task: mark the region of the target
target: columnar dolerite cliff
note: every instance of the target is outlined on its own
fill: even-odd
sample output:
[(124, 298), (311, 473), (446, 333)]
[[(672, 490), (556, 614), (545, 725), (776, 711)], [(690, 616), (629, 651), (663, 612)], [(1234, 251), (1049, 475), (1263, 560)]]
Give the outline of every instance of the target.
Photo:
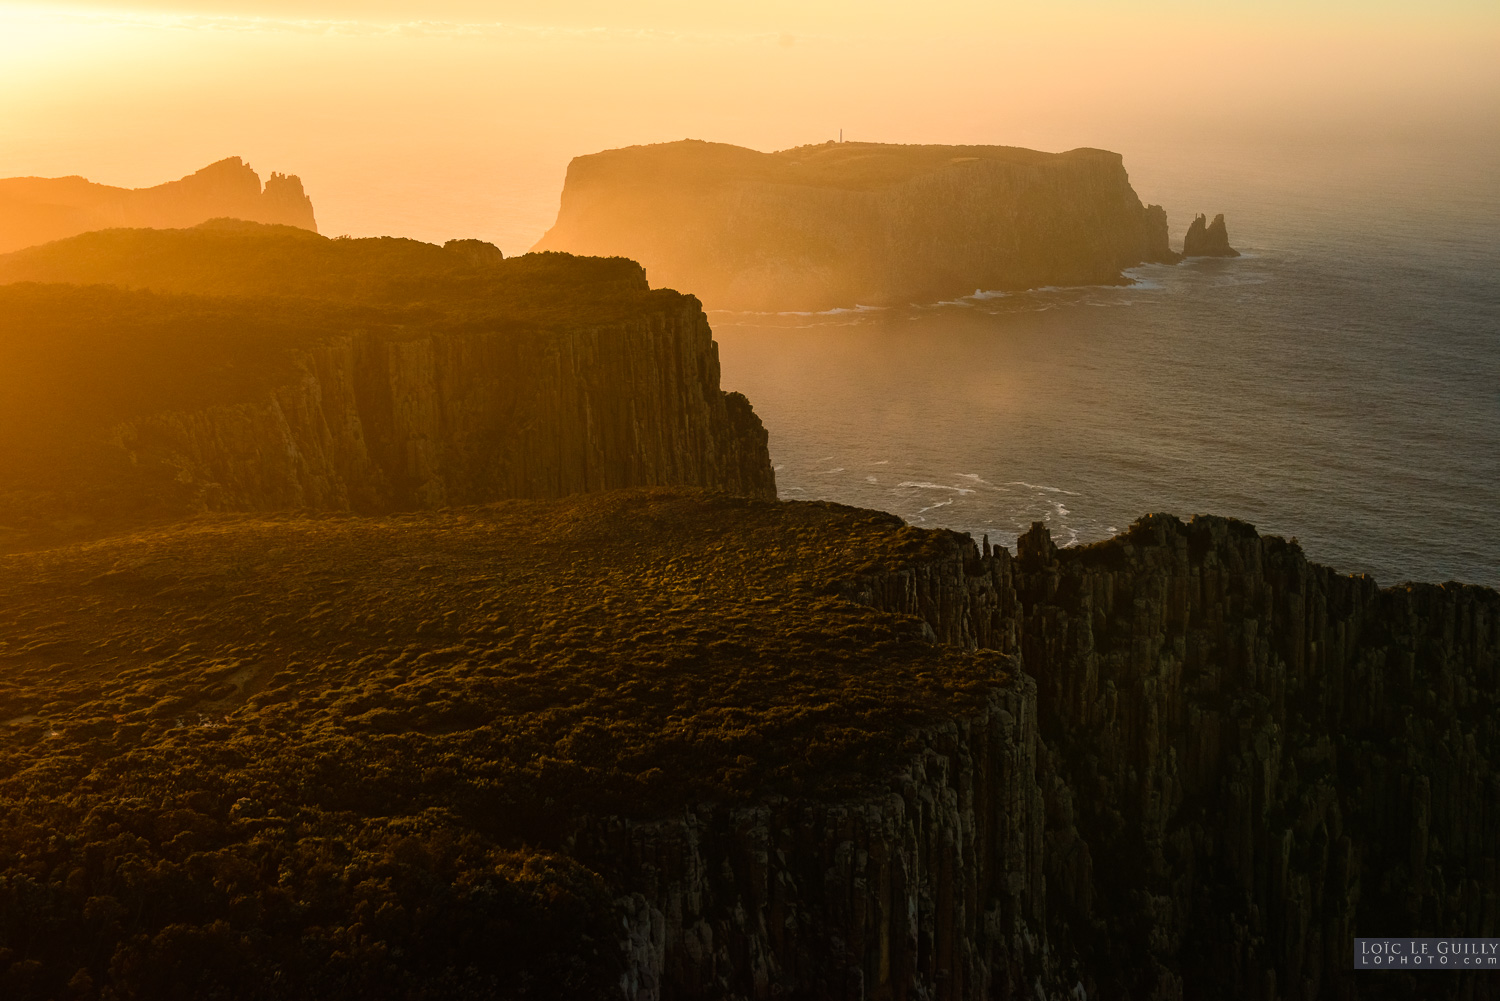
[(133, 462), (154, 464), (192, 495), (190, 509), (247, 511), (303, 508), (373, 512), (470, 504), (508, 497), (546, 497), (640, 485), (698, 485), (756, 497), (775, 494), (764, 432), (744, 396), (719, 392), (716, 349), (700, 305), (688, 297), (669, 297), (618, 323), (526, 336), (479, 331), (412, 336), (364, 333), (330, 338), (294, 354), (294, 379), (243, 402), (187, 412), (167, 411), (116, 424), (110, 438)]
[(690, 289), (714, 309), (818, 309), (837, 306), (923, 302), (990, 289), (1119, 282), (1122, 269), (1147, 261), (1176, 260), (1167, 243), (1166, 215), (1159, 206), (1144, 207), (1129, 183), (1119, 154), (1084, 148), (1057, 155), (996, 146), (901, 146), (866, 143), (825, 144), (767, 154), (728, 145), (687, 141), (614, 150), (577, 158), (570, 164), (556, 224), (535, 248), (630, 257), (643, 263), (654, 285)]
[(1500, 594), (1456, 585), (1381, 588), (1308, 563), (1296, 546), (1225, 519), (1150, 517), (1110, 542), (1059, 552), (1039, 527), (1020, 540), (1017, 557), (857, 509), (649, 489), (382, 518), (221, 519), (0, 560), (0, 985), (20, 1001), (50, 998), (87, 983), (121, 998), (603, 998), (1184, 999), (1496, 998), (1495, 974), (1352, 974), (1353, 934), (1496, 935)]
[(574, 841), (575, 850), (607, 872), (628, 892), (617, 899), (627, 971), (621, 981), (626, 999), (695, 998), (1031, 998), (1038, 982), (1053, 990), (1091, 980), (1069, 948), (1047, 938), (1048, 887), (1045, 798), (1036, 780), (1039, 750), (1034, 685), (1023, 676), (992, 694), (989, 705), (973, 716), (915, 732), (910, 760), (885, 776), (890, 791), (854, 801), (834, 802), (781, 798), (753, 807), (696, 806), (669, 820), (632, 824), (617, 821), (589, 824)]
[[(1348, 970), (1354, 934), (1496, 935), (1500, 928), (1496, 903), (1500, 826), (1500, 595), (1481, 587), (1409, 585), (1381, 590), (1368, 578), (1343, 576), (1308, 562), (1296, 547), (1223, 519), (1152, 517), (1115, 541), (1073, 553), (1056, 551), (1040, 529), (1022, 539), (1015, 581), (1024, 609), (1024, 662), (1038, 682), (1041, 727), (1058, 783), (1050, 843), (1082, 843), (1093, 873), (1090, 900), (1054, 899), (1095, 970), (1131, 971), (1119, 986), (1159, 993), (1229, 997), (1338, 997), (1394, 985), (1357, 983)], [(1451, 982), (1425, 990), (1453, 997), (1474, 987)], [(1064, 864), (1058, 875), (1077, 884), (1079, 873)]]
[(272, 224), (283, 224), (316, 231), (314, 209), (297, 176), (272, 172), (263, 187), (259, 175), (237, 156), (217, 162), (179, 180), (148, 188), (128, 189), (93, 183), (81, 177), (44, 178), (26, 177), (0, 179), (0, 253), (90, 231), (114, 227), (182, 228), (220, 217)]
[[(717, 347), (697, 299), (647, 287), (639, 266), (627, 261), (581, 261), (561, 255), (479, 262), (466, 242), (449, 248), (270, 234), (269, 278), (253, 267), (262, 233), (230, 234), (251, 264), (234, 269), (211, 253), (225, 234), (205, 231), (185, 272), (150, 250), (185, 234), (97, 234), (82, 245), (115, 249), (124, 240), (129, 269), (109, 276), (151, 286), (301, 293), (297, 298), (216, 298), (54, 284), (0, 285), (0, 353), (8, 387), (0, 404), (9, 432), (0, 444), (0, 525), (13, 542), (213, 511), (320, 510), (378, 512), (664, 484), (702, 486), (750, 496), (775, 496), (765, 432), (744, 397), (720, 391)], [(384, 266), (339, 272), (339, 260), (352, 254), (388, 258)], [(108, 254), (83, 254), (93, 270), (110, 271)], [(37, 260), (53, 262), (66, 243), (43, 248)], [(290, 287), (275, 277), (276, 268), (293, 273)]]
[(1484, 588), (1414, 585), (1388, 589), (1308, 563), (1296, 547), (1223, 519), (1148, 517), (1119, 539), (1081, 550), (1057, 550), (1040, 526), (1021, 540), (1019, 559), (972, 552), (857, 581), (845, 592), (860, 602), (921, 617), (941, 641), (1018, 651), (1019, 682), (996, 692), (987, 710), (947, 726), (920, 730), (909, 764), (889, 775), (889, 793), (837, 804), (776, 800), (754, 809), (698, 809), (672, 821), (592, 828), (581, 842), (621, 873), (628, 997), (1031, 997), (1214, 998), (1497, 997), (1493, 975), (1358, 980), (1349, 968), (1355, 934), (1497, 935), (1500, 843), (1500, 596)]

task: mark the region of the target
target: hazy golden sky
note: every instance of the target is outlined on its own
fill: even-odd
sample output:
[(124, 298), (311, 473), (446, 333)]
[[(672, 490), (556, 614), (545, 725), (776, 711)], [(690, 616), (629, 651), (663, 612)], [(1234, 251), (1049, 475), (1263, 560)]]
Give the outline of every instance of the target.
[(487, 236), (509, 251), (524, 249), (549, 221), (568, 158), (605, 147), (696, 137), (771, 149), (846, 136), (890, 142), (987, 142), (1058, 149), (1090, 144), (1121, 150), (1143, 195), (1215, 149), (1368, 146), (1392, 142), (1494, 142), (1500, 131), (1500, 4), (1489, 2), (1378, 3), (1072, 3), (512, 2), (221, 2), (0, 5), (0, 176), (71, 174), (129, 186), (157, 183), (228, 155), (243, 155), (258, 169), (300, 173), (315, 201), (324, 233)]

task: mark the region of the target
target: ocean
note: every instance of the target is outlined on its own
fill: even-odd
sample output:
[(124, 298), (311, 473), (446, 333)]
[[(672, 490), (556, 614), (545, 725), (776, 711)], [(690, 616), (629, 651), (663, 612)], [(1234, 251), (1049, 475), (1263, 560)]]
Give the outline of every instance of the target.
[[(1229, 211), (1230, 237), (1243, 257), (1140, 267), (1127, 273), (1131, 285), (974, 294), (946, 302), (801, 314), (710, 313), (721, 351), (725, 387), (745, 392), (766, 424), (781, 497), (828, 500), (892, 511), (915, 525), (956, 529), (1009, 546), (1034, 521), (1045, 521), (1059, 545), (1084, 544), (1110, 537), (1147, 512), (1224, 515), (1248, 521), (1262, 532), (1296, 538), (1310, 558), (1346, 573), (1368, 573), (1384, 585), (1410, 580), (1500, 585), (1500, 176), (1493, 155), (1455, 157), (1417, 150), (1391, 153), (1356, 171), (1246, 168), (1194, 180)], [(1192, 216), (1172, 209), (1177, 238)]]

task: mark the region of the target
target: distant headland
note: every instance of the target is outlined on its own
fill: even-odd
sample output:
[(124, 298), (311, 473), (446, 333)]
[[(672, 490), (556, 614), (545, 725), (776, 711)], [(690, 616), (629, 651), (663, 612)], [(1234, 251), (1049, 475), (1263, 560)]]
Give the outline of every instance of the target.
[(688, 140), (600, 152), (572, 160), (556, 222), (534, 249), (630, 257), (645, 266), (653, 285), (691, 290), (713, 309), (788, 310), (929, 302), (985, 290), (1120, 283), (1124, 268), (1181, 259), (1169, 246), (1166, 213), (1161, 206), (1143, 204), (1132, 188), (1120, 154), (1087, 148), (1052, 154), (1014, 147), (832, 143), (767, 153), (730, 145)]
[(216, 162), (178, 180), (147, 188), (129, 189), (95, 183), (79, 176), (54, 178), (20, 177), (0, 179), (0, 254), (90, 231), (117, 227), (188, 228), (215, 218), (232, 218), (253, 222), (288, 225), (317, 232), (313, 206), (297, 176), (272, 172), (262, 187), (261, 177), (238, 156)]

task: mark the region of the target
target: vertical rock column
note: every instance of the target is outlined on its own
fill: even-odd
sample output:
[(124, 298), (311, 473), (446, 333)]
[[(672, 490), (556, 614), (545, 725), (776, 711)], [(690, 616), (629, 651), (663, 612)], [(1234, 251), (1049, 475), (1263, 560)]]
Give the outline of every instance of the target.
[(575, 841), (577, 853), (621, 881), (627, 891), (618, 902), (627, 968), (621, 987), (631, 1001), (665, 998), (976, 998), (1028, 992), (1050, 962), (1045, 953), (1044, 803), (1034, 780), (1038, 749), (1034, 685), (1021, 679), (994, 693), (985, 712), (919, 732), (920, 751), (889, 782), (889, 791), (843, 804), (777, 800), (752, 808), (695, 810), (670, 820), (641, 824), (605, 819), (587, 822)]
[(444, 333), (405, 338), (385, 333), (352, 334), (319, 345), (299, 358), (300, 376), (259, 401), (186, 413), (160, 413), (119, 427), (113, 436), (137, 464), (162, 467), (189, 508), (227, 510), (323, 509), (374, 512), (484, 503), (507, 498), (544, 498), (634, 486), (685, 485), (768, 499), (776, 496), (765, 431), (745, 397), (720, 391), (717, 347), (697, 300), (678, 296), (671, 306), (610, 325), (565, 330)]

